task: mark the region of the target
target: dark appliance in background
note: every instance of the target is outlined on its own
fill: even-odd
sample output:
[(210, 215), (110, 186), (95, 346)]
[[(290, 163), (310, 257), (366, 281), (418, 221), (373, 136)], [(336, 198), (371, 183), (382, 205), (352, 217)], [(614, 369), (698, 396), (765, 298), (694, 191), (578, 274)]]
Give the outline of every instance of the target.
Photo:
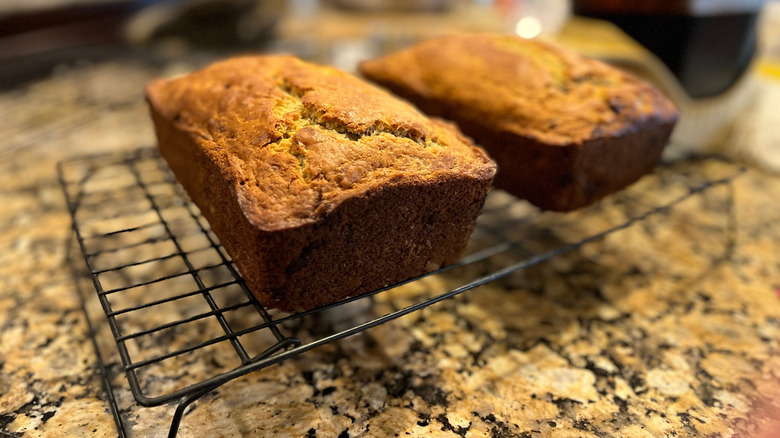
[(658, 57), (672, 72), (691, 98), (703, 98), (718, 95), (729, 89), (749, 66), (757, 47), (756, 24), (763, 0), (578, 0), (573, 0), (573, 12), (578, 15), (607, 20), (615, 24)]

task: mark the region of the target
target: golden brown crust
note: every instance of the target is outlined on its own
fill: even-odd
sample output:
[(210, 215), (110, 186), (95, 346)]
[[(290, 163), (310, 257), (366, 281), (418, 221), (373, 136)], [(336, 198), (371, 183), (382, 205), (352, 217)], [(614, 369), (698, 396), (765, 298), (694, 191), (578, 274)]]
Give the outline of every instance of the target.
[[(483, 34), (451, 36), (425, 42), (382, 58), (363, 62), (359, 68), (365, 76), (413, 102), (430, 114), (455, 120), (467, 135), (471, 136), (498, 161), (500, 170), (495, 184), (544, 208), (566, 211), (584, 206), (636, 180), (655, 166), (677, 117), (675, 105), (654, 88), (632, 76), (600, 62), (585, 58), (550, 44), (511, 36)], [(607, 162), (618, 167), (605, 168)]]
[[(456, 261), (466, 242), (495, 171), (495, 164), (451, 125), (426, 118), (411, 106), (377, 88), (335, 69), (308, 64), (290, 56), (237, 57), (178, 79), (154, 81), (146, 90), (157, 132), (161, 153), (208, 221), (262, 303), (287, 310), (302, 310), (408, 278)], [(424, 230), (430, 226), (441, 228), (436, 233)]]

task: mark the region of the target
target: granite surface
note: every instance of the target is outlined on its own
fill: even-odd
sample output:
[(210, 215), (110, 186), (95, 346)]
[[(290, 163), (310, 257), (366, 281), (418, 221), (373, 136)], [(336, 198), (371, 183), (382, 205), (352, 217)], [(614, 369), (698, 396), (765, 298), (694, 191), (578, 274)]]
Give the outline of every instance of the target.
[[(491, 196), (472, 250), (505, 240), (524, 244), (476, 263), (386, 292), (352, 305), (350, 311), (317, 316), (286, 328), (304, 340), (353, 323), (355, 316), (380, 314), (513, 264), (529, 254), (580, 240), (683, 196), (704, 181), (737, 175), (729, 184), (710, 187), (630, 227), (397, 320), (313, 350), (232, 381), (196, 402), (184, 416), (179, 436), (439, 436), (443, 437), (778, 436), (780, 427), (780, 177), (719, 160), (697, 160), (671, 165), (591, 209), (567, 215), (540, 213), (496, 190)], [(140, 89), (149, 78), (174, 73), (178, 67), (154, 68), (140, 61), (82, 64), (60, 69), (53, 78), (0, 94), (0, 342), (0, 436), (116, 436), (118, 432), (108, 404), (86, 320), (67, 258), (71, 240), (70, 218), (54, 166), (61, 159), (86, 153), (125, 151), (154, 144)], [(125, 430), (131, 436), (165, 436), (176, 405), (145, 408), (134, 402), (111, 338), (98, 334)], [(149, 394), (165, 393), (235, 366), (234, 354), (220, 343), (213, 349), (160, 365), (141, 378)], [(130, 354), (141, 359), (219, 332), (210, 319), (200, 324), (133, 344)], [(124, 324), (156, 324), (200, 311), (179, 303), (144, 320)], [(87, 309), (98, 309), (96, 294), (86, 281)], [(106, 331), (98, 313), (90, 313), (99, 332)], [(257, 315), (247, 314), (233, 318), (236, 325)], [(248, 346), (264, 341), (247, 337)]]

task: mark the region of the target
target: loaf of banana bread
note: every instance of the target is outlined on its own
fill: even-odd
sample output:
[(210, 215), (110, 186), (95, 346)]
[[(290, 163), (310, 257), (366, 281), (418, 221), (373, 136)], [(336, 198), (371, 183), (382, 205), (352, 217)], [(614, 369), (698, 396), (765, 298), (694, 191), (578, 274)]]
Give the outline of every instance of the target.
[(649, 84), (604, 63), (583, 57), (551, 44), (508, 35), (469, 34), (449, 36), (424, 42), (407, 49), (361, 63), (359, 68), (363, 75), (414, 103), (426, 113), (454, 121), (495, 159), (499, 166), (496, 185), (544, 209), (568, 211), (587, 205), (634, 182), (656, 166), (678, 116), (674, 104)]
[(161, 152), (178, 180), (206, 218), (254, 294), (263, 305), (290, 311), (305, 310), (426, 273), (457, 261), (465, 247), (496, 170), (495, 164), (451, 124), (427, 118), (407, 103), (362, 80), (332, 68), (310, 64), (289, 56), (259, 56), (230, 59), (177, 79), (153, 81), (146, 90)]

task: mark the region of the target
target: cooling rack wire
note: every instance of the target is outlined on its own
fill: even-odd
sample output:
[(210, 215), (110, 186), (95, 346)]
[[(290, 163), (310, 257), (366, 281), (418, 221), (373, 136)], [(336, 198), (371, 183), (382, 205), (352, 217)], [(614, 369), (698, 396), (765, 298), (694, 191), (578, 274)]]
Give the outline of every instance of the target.
[[(73, 237), (69, 257), (90, 328), (107, 397), (120, 436), (128, 435), (128, 425), (121, 413), (117, 392), (128, 390), (115, 375), (123, 373), (136, 404), (146, 407), (177, 403), (168, 434), (175, 437), (186, 409), (195, 401), (224, 384), (243, 375), (273, 365), (327, 343), (350, 336), (525, 269), (661, 215), (667, 215), (679, 204), (699, 197), (701, 202), (718, 203), (724, 215), (724, 258), (733, 244), (733, 193), (730, 182), (743, 171), (715, 157), (664, 164), (632, 187), (580, 212), (564, 214), (542, 212), (500, 190), (491, 190), (465, 255), (458, 263), (427, 275), (311, 311), (289, 314), (263, 308), (246, 288), (234, 265), (197, 209), (179, 187), (154, 148), (145, 148), (123, 153), (77, 157), (58, 164), (58, 174), (72, 219)], [(382, 294), (403, 287), (407, 305), (398, 308), (374, 305)], [(424, 277), (447, 276), (450, 287), (438, 291), (424, 285)], [(600, 229), (582, 234), (574, 233), (584, 221), (597, 222)], [(205, 378), (194, 378), (185, 371), (194, 366), (206, 370)], [(331, 329), (307, 332), (314, 321)], [(328, 320), (335, 315), (341, 315), (337, 325)], [(720, 192), (711, 200), (706, 196), (715, 191)]]

